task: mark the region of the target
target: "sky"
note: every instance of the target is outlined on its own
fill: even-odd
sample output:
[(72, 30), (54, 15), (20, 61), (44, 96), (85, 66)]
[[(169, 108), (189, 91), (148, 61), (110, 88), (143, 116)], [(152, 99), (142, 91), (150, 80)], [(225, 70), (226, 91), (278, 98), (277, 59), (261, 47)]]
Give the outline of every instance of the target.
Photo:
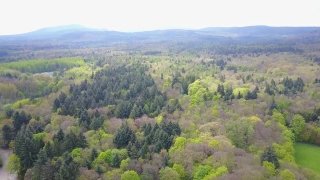
[(123, 31), (127, 32), (177, 28), (192, 29), (197, 29), (207, 27), (221, 27), (244, 26), (257, 25), (280, 26), (320, 26), (320, 0), (297, 0), (293, 1), (285, 0), (76, 0), (2, 0), (0, 3), (0, 35), (15, 34), (33, 31), (45, 27), (72, 24), (78, 24), (93, 28), (101, 28), (110, 30)]

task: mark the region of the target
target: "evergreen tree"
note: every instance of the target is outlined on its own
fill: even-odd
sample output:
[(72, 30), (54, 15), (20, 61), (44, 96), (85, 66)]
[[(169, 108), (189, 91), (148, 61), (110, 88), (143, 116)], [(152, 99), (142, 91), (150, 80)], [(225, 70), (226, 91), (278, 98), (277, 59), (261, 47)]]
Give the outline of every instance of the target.
[(78, 177), (80, 173), (79, 169), (79, 165), (75, 162), (74, 163), (73, 159), (69, 153), (64, 153), (62, 157), (63, 159), (60, 164), (57, 161), (56, 165), (58, 166), (58, 172), (56, 176), (56, 179), (61, 180), (76, 180)]
[(44, 149), (48, 158), (53, 158), (54, 154), (53, 152), (53, 148), (51, 143), (49, 140), (45, 145)]
[(138, 117), (139, 113), (139, 109), (137, 105), (135, 103), (130, 113), (129, 117), (133, 119), (136, 119), (134, 118)]
[(113, 140), (113, 142), (117, 147), (118, 148), (126, 147), (128, 145), (129, 141), (134, 142), (135, 138), (135, 134), (132, 131), (127, 122), (126, 120), (121, 126), (118, 131)]
[(56, 135), (55, 134), (53, 138), (55, 139), (55, 138), (59, 141), (63, 141), (65, 136), (63, 130), (61, 129), (60, 128), (58, 132)]
[(116, 153), (113, 157), (111, 161), (111, 166), (117, 168), (119, 168), (121, 163), (121, 161), (119, 155)]
[(10, 126), (6, 125), (5, 124), (2, 128), (2, 134), (4, 142), (3, 146), (1, 147), (6, 148), (10, 147), (9, 146), (9, 144), (12, 139), (12, 130)]
[(91, 156), (90, 159), (91, 157), (91, 162), (93, 162), (98, 156), (98, 154), (95, 148), (93, 148), (91, 152)]
[[(129, 143), (127, 147), (128, 155), (131, 159), (135, 159), (139, 158), (139, 152), (137, 147), (135, 146), (137, 145), (130, 142)], [(136, 142), (138, 142), (137, 140)]]
[(164, 156), (164, 161), (163, 159), (164, 163), (164, 167), (169, 166), (169, 160), (167, 156)]
[(24, 175), (28, 169), (32, 167), (34, 163), (37, 158), (37, 153), (40, 151), (37, 148), (33, 138), (33, 134), (31, 132), (28, 128), (24, 128), (19, 132), (15, 140), (15, 153), (20, 159), (20, 172), (18, 172), (18, 176), (20, 177), (24, 177)]
[(43, 170), (43, 166), (47, 163), (48, 159), (48, 158), (45, 151), (41, 149), (39, 152), (37, 162), (36, 160), (35, 164), (33, 168), (32, 179), (35, 180), (41, 180), (41, 173)]
[(272, 163), (274, 164), (276, 169), (278, 169), (280, 166), (278, 159), (278, 157), (277, 157), (273, 148), (274, 147), (268, 146), (270, 147), (267, 147), (264, 151), (261, 156), (261, 163), (262, 165), (263, 161), (267, 161)]
[(140, 155), (142, 158), (146, 158), (146, 156), (149, 151), (149, 150), (148, 146), (145, 142), (140, 151)]
[(54, 174), (55, 170), (53, 165), (52, 165), (50, 160), (48, 160), (44, 166), (43, 164), (42, 171), (40, 173), (40, 179), (43, 180), (50, 180), (54, 179)]
[(53, 111), (57, 111), (58, 108), (60, 108), (60, 104), (61, 106), (59, 99), (55, 99), (53, 106)]

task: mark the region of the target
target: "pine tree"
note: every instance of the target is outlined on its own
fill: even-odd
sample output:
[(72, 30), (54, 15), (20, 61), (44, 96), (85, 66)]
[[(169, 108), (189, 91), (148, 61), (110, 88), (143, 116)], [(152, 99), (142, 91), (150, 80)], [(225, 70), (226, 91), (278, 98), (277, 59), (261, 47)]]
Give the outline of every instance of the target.
[(121, 163), (121, 161), (119, 155), (116, 153), (113, 157), (111, 161), (111, 166), (117, 168), (119, 168)]
[(59, 141), (63, 141), (65, 136), (63, 130), (61, 129), (59, 129), (58, 133), (56, 135), (55, 134), (53, 138), (55, 138)]
[(98, 156), (98, 154), (95, 148), (93, 148), (91, 154), (91, 162), (93, 162)]
[(6, 125), (5, 124), (2, 128), (2, 134), (4, 142), (3, 147), (4, 148), (8, 148), (9, 146), (9, 144), (12, 139), (12, 131), (10, 126)]
[(113, 143), (116, 144), (117, 148), (127, 147), (126, 146), (128, 145), (129, 141), (134, 142), (135, 142), (135, 135), (132, 131), (127, 122), (127, 121), (123, 123), (122, 124), (118, 131), (113, 140)]
[(65, 179), (72, 180), (76, 180), (78, 177), (80, 172), (79, 170), (79, 166), (75, 161), (74, 163), (73, 159), (70, 154), (66, 152), (62, 156), (63, 159), (60, 165), (57, 161), (56, 165), (57, 164), (59, 168), (58, 167), (57, 179), (62, 180), (67, 180)]
[(53, 149), (53, 148), (50, 141), (48, 141), (45, 145), (44, 149), (48, 158), (52, 158), (54, 156)]
[(59, 99), (55, 99), (53, 106), (53, 111), (56, 112), (59, 107), (60, 109), (60, 103)]
[(138, 117), (139, 113), (139, 109), (137, 105), (135, 103), (130, 113), (129, 117), (133, 119), (136, 119), (134, 118)]
[(139, 153), (138, 149), (135, 144), (134, 144), (130, 142), (129, 143), (127, 147), (128, 155), (131, 159), (135, 159), (139, 158)]
[(33, 138), (33, 134), (31, 132), (28, 128), (23, 128), (18, 134), (15, 140), (15, 153), (20, 159), (20, 166), (21, 168), (19, 173), (18, 171), (18, 176), (20, 177), (24, 177), (24, 175), (27, 170), (28, 169), (32, 167), (34, 163), (37, 158), (37, 154), (39, 151), (36, 146)]
[(35, 180), (41, 180), (41, 173), (43, 170), (43, 166), (47, 163), (48, 159), (48, 158), (45, 151), (44, 150), (40, 150), (39, 152), (37, 161), (36, 161), (34, 166), (33, 168), (32, 179)]
[(140, 151), (140, 155), (142, 158), (146, 158), (146, 156), (149, 151), (149, 150), (148, 146), (145, 142)]
[(54, 179), (54, 174), (55, 170), (53, 165), (52, 165), (50, 160), (48, 160), (44, 166), (43, 164), (42, 170), (40, 174), (40, 179), (43, 180), (50, 180)]
[(278, 169), (280, 166), (278, 159), (273, 148), (274, 147), (268, 146), (270, 147), (267, 147), (264, 151), (261, 156), (261, 163), (262, 165), (263, 161), (267, 161), (272, 163), (274, 164), (276, 169)]
[(164, 167), (169, 166), (169, 161), (167, 156), (164, 156)]

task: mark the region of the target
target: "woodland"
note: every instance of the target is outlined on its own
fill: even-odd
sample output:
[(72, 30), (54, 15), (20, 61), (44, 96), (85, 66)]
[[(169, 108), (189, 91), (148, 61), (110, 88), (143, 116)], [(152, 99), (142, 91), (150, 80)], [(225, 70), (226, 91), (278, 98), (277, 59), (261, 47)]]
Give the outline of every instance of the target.
[[(107, 42), (81, 40), (53, 41), (0, 41), (0, 125), (0, 148), (13, 150), (3, 168), (20, 179), (31, 180), (94, 180), (98, 179), (127, 180), (208, 180), (212, 179), (235, 180), (283, 179), (288, 180), (320, 179), (319, 161), (320, 156), (310, 156), (320, 152), (320, 39), (308, 34), (301, 36), (245, 36), (231, 37), (211, 35), (184, 36), (173, 31), (168, 35), (172, 40), (155, 36), (145, 38), (141, 35), (127, 39), (111, 38)], [(309, 158), (310, 162), (302, 161)]]

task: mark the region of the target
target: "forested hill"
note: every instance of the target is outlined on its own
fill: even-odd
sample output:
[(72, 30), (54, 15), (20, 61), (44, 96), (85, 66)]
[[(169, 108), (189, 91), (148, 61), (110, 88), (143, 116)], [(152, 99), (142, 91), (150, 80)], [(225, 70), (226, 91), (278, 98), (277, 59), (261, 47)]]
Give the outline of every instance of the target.
[(160, 40), (164, 38), (167, 40), (172, 40), (172, 38), (198, 38), (210, 36), (228, 36), (232, 37), (241, 36), (251, 36), (255, 37), (268, 36), (288, 36), (299, 35), (311, 32), (320, 29), (319, 27), (281, 27), (259, 26), (235, 27), (212, 27), (194, 30), (175, 29), (161, 30), (139, 32), (129, 33), (89, 28), (83, 26), (77, 25), (69, 25), (67, 26), (63, 26), (43, 28), (36, 31), (16, 35), (12, 35), (0, 36), (0, 43), (8, 41), (15, 42), (13, 41), (34, 40), (47, 40), (49, 39), (57, 41), (102, 41), (100, 40), (109, 41), (121, 41), (144, 40), (156, 39)]
[(211, 32), (222, 33), (226, 33), (231, 35), (244, 36), (289, 36), (303, 34), (311, 32), (315, 30), (319, 30), (320, 28), (320, 27), (281, 27), (261, 26), (248, 26), (244, 27), (212, 27), (200, 29), (202, 31)]

